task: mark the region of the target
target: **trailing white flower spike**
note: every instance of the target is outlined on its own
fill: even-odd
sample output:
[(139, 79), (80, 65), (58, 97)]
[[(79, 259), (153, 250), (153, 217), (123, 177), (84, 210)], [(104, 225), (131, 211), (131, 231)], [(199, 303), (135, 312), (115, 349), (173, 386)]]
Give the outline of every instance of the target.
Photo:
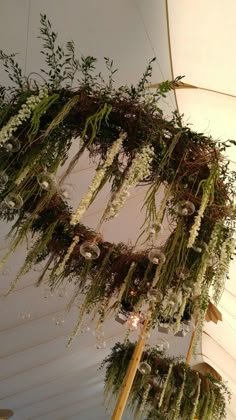
[(154, 156), (154, 151), (152, 146), (148, 145), (144, 146), (140, 152), (138, 152), (133, 160), (127, 177), (124, 181), (121, 187), (108, 207), (106, 213), (105, 219), (108, 220), (116, 216), (125, 203), (129, 195), (129, 190), (145, 178), (150, 175), (150, 169), (152, 161)]
[(205, 181), (203, 182), (205, 183), (203, 187), (203, 194), (200, 207), (198, 211), (198, 214), (195, 216), (194, 223), (191, 229), (189, 238), (187, 246), (187, 248), (191, 248), (193, 245), (195, 241), (198, 236), (201, 225), (201, 221), (203, 217), (208, 204), (211, 199), (211, 198), (214, 193), (214, 184), (217, 174), (217, 172), (215, 168), (211, 171), (209, 178)]
[(48, 90), (45, 86), (39, 89), (39, 93), (36, 97), (36, 95), (31, 95), (22, 106), (17, 114), (11, 117), (7, 124), (0, 130), (0, 144), (3, 143), (9, 139), (14, 133), (23, 123), (25, 121), (30, 118), (32, 113), (38, 104), (46, 97), (48, 97)]
[(90, 205), (93, 197), (97, 190), (98, 190), (101, 183), (105, 175), (107, 170), (112, 164), (116, 156), (119, 152), (123, 141), (126, 137), (126, 135), (124, 132), (113, 144), (107, 153), (106, 159), (102, 167), (96, 171), (96, 173), (88, 190), (81, 200), (79, 206), (76, 211), (73, 215), (71, 221), (71, 225), (75, 225), (79, 223), (84, 214)]

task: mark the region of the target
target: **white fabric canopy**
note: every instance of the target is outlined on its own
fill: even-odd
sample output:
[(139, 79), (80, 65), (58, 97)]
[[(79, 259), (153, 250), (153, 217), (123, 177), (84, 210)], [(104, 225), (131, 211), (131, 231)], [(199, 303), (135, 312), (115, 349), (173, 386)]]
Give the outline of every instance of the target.
[[(236, 96), (236, 85), (235, 81), (236, 61), (235, 47), (236, 31), (235, 19), (236, 13), (236, 2), (232, 0), (202, 0), (196, 1), (190, 0), (168, 0), (171, 49), (174, 77), (178, 75), (186, 75), (184, 81), (193, 85)], [(225, 289), (219, 307), (224, 321), (217, 324), (205, 323), (202, 339), (202, 354), (205, 361), (213, 366), (222, 376), (229, 386), (234, 395), (229, 413), (229, 419), (236, 419), (236, 284), (235, 279), (236, 261), (231, 264), (230, 279), (226, 282)], [(199, 89), (176, 90), (179, 111), (184, 114), (185, 121), (191, 124), (195, 130), (211, 134), (215, 138), (224, 140), (236, 138), (236, 98)], [(236, 147), (231, 147), (228, 151), (228, 156), (231, 161), (231, 169), (236, 170)]]
[[(181, 75), (185, 76), (184, 82), (236, 96), (235, 72), (236, 68), (235, 41), (236, 37), (236, 0), (145, 0), (0, 0), (0, 30), (1, 48), (9, 53), (14, 51), (19, 53), (19, 62), (26, 74), (32, 71), (38, 71), (42, 66), (42, 60), (39, 55), (40, 44), (37, 38), (40, 12), (47, 13), (63, 43), (69, 39), (74, 39), (78, 52), (93, 55), (99, 59), (98, 71), (103, 69), (101, 61), (104, 56), (112, 57), (119, 71), (116, 75), (116, 85), (136, 83), (150, 58), (156, 56), (158, 61), (154, 64), (152, 82), (156, 83)], [(108, 353), (108, 349), (99, 354), (94, 351), (94, 342), (90, 336), (81, 339), (79, 345), (66, 352), (65, 347), (68, 335), (75, 322), (77, 313), (73, 311), (64, 326), (56, 331), (51, 322), (52, 314), (62, 310), (62, 300), (54, 299), (48, 306), (40, 300), (39, 291), (31, 286), (36, 275), (23, 279), (16, 291), (6, 300), (2, 297), (13, 274), (2, 276), (0, 286), (1, 311), (0, 326), (1, 353), (0, 384), (0, 407), (14, 408), (18, 420), (41, 419), (46, 420), (79, 419), (91, 420), (109, 418), (102, 406), (103, 375), (97, 369), (102, 358)], [(236, 284), (234, 277), (236, 266), (234, 262), (219, 308), (223, 316), (223, 322), (217, 324), (209, 323), (205, 325), (202, 340), (202, 354), (205, 361), (213, 366), (229, 384), (234, 396), (228, 415), (229, 420), (236, 419), (236, 308)], [(221, 139), (236, 138), (236, 98), (198, 89), (176, 90), (176, 97), (179, 110), (185, 120), (195, 129)], [(136, 238), (141, 219), (135, 220), (134, 211), (139, 214), (139, 206), (144, 193), (137, 192), (128, 203), (117, 224), (107, 227), (104, 233), (107, 239), (116, 241)], [(96, 226), (96, 216), (103, 211), (104, 196), (87, 214), (85, 221), (89, 226)], [(122, 338), (122, 327), (109, 323), (107, 331), (108, 346)], [(171, 349), (182, 354), (186, 353), (187, 341), (170, 337)], [(168, 115), (176, 108), (174, 95), (170, 93), (162, 103)], [(84, 170), (81, 184), (85, 189), (92, 172), (86, 168), (86, 162), (82, 162), (80, 167)], [(32, 310), (32, 319), (24, 322), (19, 319), (19, 311)], [(24, 254), (22, 249), (12, 261), (12, 267), (19, 266)], [(236, 150), (232, 148), (228, 152), (235, 170)]]

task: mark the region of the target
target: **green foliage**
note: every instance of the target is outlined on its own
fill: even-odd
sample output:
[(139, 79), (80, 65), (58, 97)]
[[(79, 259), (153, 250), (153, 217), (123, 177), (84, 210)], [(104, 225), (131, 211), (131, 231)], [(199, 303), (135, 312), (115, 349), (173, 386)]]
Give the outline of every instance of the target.
[[(12, 88), (9, 88), (10, 92), (16, 92), (23, 89), (24, 85), (24, 79), (23, 77), (21, 68), (20, 68), (18, 63), (14, 60), (15, 55), (17, 54), (12, 54), (8, 55), (1, 50), (0, 51), (0, 60), (2, 61), (4, 69), (7, 74), (9, 78), (16, 86)], [(1, 97), (5, 97), (3, 95), (5, 91), (5, 88), (1, 87), (1, 93)]]
[[(165, 119), (157, 101), (179, 83), (182, 77), (160, 83), (154, 95), (146, 88), (151, 76), (154, 59), (150, 61), (137, 86), (113, 88), (115, 71), (113, 61), (104, 56), (108, 77), (96, 73), (96, 59), (91, 56), (77, 58), (74, 43), (70, 40), (64, 50), (58, 43), (58, 37), (46, 15), (41, 15), (40, 38), (43, 42), (43, 53), (47, 67), (43, 72), (48, 94), (37, 103), (35, 107), (25, 110), (27, 100), (32, 98), (33, 103), (39, 92), (38, 84), (29, 78), (25, 80), (13, 55), (0, 54), (5, 68), (16, 88), (0, 88), (0, 140), (2, 144), (0, 151), (0, 172), (8, 177), (6, 184), (0, 188), (1, 218), (8, 221), (18, 218), (11, 232), (14, 237), (12, 249), (22, 242), (29, 232), (37, 233), (38, 242), (27, 258), (27, 267), (49, 258), (51, 265), (50, 285), (55, 286), (62, 281), (69, 281), (73, 278), (77, 283), (77, 293), (85, 293), (85, 312), (95, 311), (102, 319), (112, 309), (117, 308), (127, 314), (140, 309), (144, 303), (150, 303), (150, 292), (156, 292), (157, 298), (152, 305), (152, 324), (163, 321), (175, 327), (183, 319), (188, 319), (195, 310), (203, 321), (208, 304), (210, 286), (215, 284), (216, 296), (220, 295), (222, 281), (218, 274), (225, 278), (230, 251), (226, 246), (227, 260), (212, 266), (211, 261), (213, 254), (220, 259), (223, 246), (233, 235), (236, 214), (233, 199), (235, 192), (235, 173), (230, 171), (228, 163), (220, 153), (236, 143), (232, 140), (220, 143), (183, 125), (181, 117), (175, 111), (171, 119)], [(72, 212), (62, 196), (62, 184), (85, 150), (97, 161), (97, 169), (101, 169), (109, 150), (122, 133), (126, 133), (122, 146), (90, 200), (90, 205), (108, 180), (111, 185), (111, 195), (108, 206), (130, 175), (130, 169), (137, 154), (147, 146), (153, 150), (154, 158), (150, 160), (150, 172), (139, 182), (150, 187), (143, 204), (146, 212), (141, 234), (145, 249), (138, 251), (131, 246), (106, 242), (95, 232), (81, 224), (71, 225)], [(167, 215), (171, 233), (161, 248), (166, 260), (157, 267), (149, 261), (149, 250), (157, 246), (158, 230), (153, 237), (149, 228), (158, 228)], [(78, 253), (82, 242), (95, 238), (102, 254), (85, 267), (84, 258)], [(4, 127), (11, 125), (11, 117), (21, 123), (13, 128), (20, 145), (18, 152), (10, 153), (5, 149)], [(188, 240), (199, 210), (204, 208), (196, 238), (207, 252), (197, 252), (198, 244), (188, 248)], [(24, 203), (20, 211), (8, 208), (4, 200), (10, 193), (20, 194)], [(80, 238), (58, 279), (52, 274), (63, 260), (76, 235)], [(72, 142), (77, 142), (78, 150), (62, 177), (58, 178), (57, 171), (67, 160)], [(37, 175), (45, 172), (52, 178), (52, 188), (48, 194), (37, 183)], [(178, 212), (179, 203), (188, 201), (194, 204), (195, 212), (186, 218)], [(220, 227), (219, 237), (213, 248), (209, 251), (210, 238), (219, 223)], [(159, 207), (158, 198), (159, 187), (164, 184), (166, 188), (165, 196)], [(27, 115), (25, 119), (18, 118), (22, 109)], [(135, 267), (130, 276), (130, 267)], [(98, 280), (97, 273), (101, 274)]]
[[(226, 402), (229, 402), (230, 394), (226, 386), (222, 381), (218, 381), (209, 375), (204, 376), (193, 370), (179, 359), (168, 357), (156, 347), (151, 347), (147, 346), (142, 356), (141, 363), (147, 363), (150, 367), (150, 373), (143, 374), (138, 370), (136, 374), (128, 400), (130, 408), (138, 415), (142, 406), (144, 418), (149, 420), (153, 419), (170, 420), (177, 418), (184, 420), (191, 419), (196, 407), (196, 417), (200, 420), (207, 420), (212, 418), (216, 420), (222, 420), (226, 418)], [(117, 397), (126, 373), (135, 348), (135, 343), (128, 341), (124, 343), (116, 343), (109, 354), (102, 363), (101, 368), (106, 367), (105, 380), (105, 389), (104, 389), (106, 400), (109, 401), (112, 396)], [(167, 377), (171, 364), (173, 365), (169, 379), (167, 384)], [(144, 401), (143, 397), (148, 384), (148, 394)], [(198, 381), (200, 380), (200, 392), (198, 397), (197, 395)], [(182, 386), (182, 397), (179, 393)], [(176, 413), (180, 412), (176, 418)]]
[(40, 14), (40, 34), (39, 38), (43, 41), (43, 48), (40, 52), (44, 55), (46, 64), (48, 65), (48, 70), (41, 69), (41, 72), (47, 76), (49, 86), (57, 88), (65, 78), (66, 74), (65, 64), (66, 64), (65, 58), (65, 54), (63, 49), (60, 45), (56, 45), (56, 43), (58, 36), (52, 29), (51, 22), (47, 19), (46, 15)]

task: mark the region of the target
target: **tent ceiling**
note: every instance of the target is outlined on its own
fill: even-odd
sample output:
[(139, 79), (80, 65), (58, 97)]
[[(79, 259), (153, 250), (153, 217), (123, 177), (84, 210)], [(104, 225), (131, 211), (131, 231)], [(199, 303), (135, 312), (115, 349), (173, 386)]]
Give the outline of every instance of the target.
[[(69, 350), (65, 349), (68, 336), (76, 320), (77, 310), (75, 306), (61, 327), (56, 327), (52, 321), (53, 315), (62, 313), (70, 296), (61, 298), (56, 296), (45, 301), (38, 290), (32, 287), (38, 273), (32, 272), (20, 282), (16, 291), (6, 299), (3, 295), (10, 281), (23, 259), (25, 252), (23, 247), (9, 262), (1, 275), (0, 292), (1, 315), (0, 322), (0, 408), (12, 408), (16, 414), (13, 418), (18, 420), (109, 419), (111, 414), (106, 413), (102, 405), (103, 372), (97, 370), (101, 361), (109, 351), (109, 347), (124, 336), (124, 327), (110, 320), (105, 331), (107, 348), (99, 351), (94, 348), (95, 340), (91, 333), (83, 334)], [(25, 72), (36, 71), (42, 67), (42, 61), (39, 55), (40, 45), (37, 38), (40, 12), (47, 14), (63, 42), (73, 38), (80, 53), (95, 55), (99, 59), (98, 70), (103, 70), (102, 57), (107, 56), (112, 57), (119, 71), (116, 78), (117, 85), (135, 83), (142, 73), (148, 60), (156, 55), (158, 59), (153, 69), (153, 82), (171, 79), (166, 12), (166, 2), (162, 0), (150, 0), (146, 2), (139, 0), (101, 0), (97, 2), (93, 0), (0, 0), (0, 30), (1, 48), (6, 52), (19, 52), (19, 61)], [(221, 0), (211, 0), (194, 2), (187, 0), (168, 0), (171, 47), (174, 75), (185, 75), (188, 83), (236, 95), (234, 83), (235, 56), (234, 52), (235, 26), (234, 21), (236, 5), (234, 0), (226, 0), (223, 8)], [(230, 384), (236, 393), (235, 367), (236, 341), (235, 300), (236, 292), (232, 277), (236, 267), (232, 265), (231, 280), (226, 283), (226, 290), (222, 298), (220, 309), (223, 314), (224, 323), (206, 324), (202, 344), (202, 352), (206, 361), (211, 364)], [(236, 131), (235, 113), (236, 99), (198, 90), (177, 91), (177, 98), (180, 111), (196, 130), (206, 132), (223, 139), (233, 138)], [(107, 224), (103, 232), (106, 238), (115, 241), (135, 240), (142, 218), (139, 211), (144, 191), (137, 188), (116, 223)], [(89, 183), (94, 165), (85, 158), (79, 165), (79, 186), (76, 171), (67, 182), (72, 186), (73, 204), (77, 202)], [(84, 221), (90, 226), (94, 227), (103, 208), (106, 191), (89, 211)], [(186, 354), (188, 339), (175, 338), (171, 336), (168, 340), (177, 354)], [(170, 94), (163, 103), (166, 114), (170, 114), (175, 107), (174, 95)], [(233, 420), (236, 415), (236, 405), (234, 400), (228, 417)], [(31, 312), (31, 319), (23, 320), (20, 315)], [(230, 149), (230, 159), (236, 162), (236, 155)], [(2, 239), (8, 227), (1, 225)], [(2, 242), (0, 249), (5, 247), (6, 243)], [(138, 216), (135, 221), (134, 210)]]

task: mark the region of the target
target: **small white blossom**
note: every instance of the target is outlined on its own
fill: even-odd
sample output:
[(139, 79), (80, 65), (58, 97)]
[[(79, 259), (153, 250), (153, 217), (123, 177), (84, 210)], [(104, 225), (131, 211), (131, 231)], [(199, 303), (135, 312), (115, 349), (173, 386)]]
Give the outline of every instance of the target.
[(184, 374), (183, 381), (181, 385), (181, 386), (176, 403), (174, 416), (173, 420), (178, 420), (179, 418), (180, 411), (182, 398), (183, 398), (184, 389), (186, 381), (186, 372), (184, 369)]
[(194, 420), (196, 418), (196, 414), (199, 400), (201, 388), (201, 380), (198, 376), (198, 386), (196, 396), (194, 403), (193, 409), (190, 420)]
[(207, 249), (203, 255), (200, 267), (199, 268), (197, 278), (194, 286), (196, 290), (197, 289), (201, 289), (202, 284), (205, 277), (206, 271), (208, 267), (210, 261), (214, 255), (216, 247), (218, 242), (219, 234), (221, 230), (221, 226), (220, 224), (216, 224), (212, 232), (211, 238)]
[(43, 99), (48, 96), (48, 92), (47, 88), (43, 87), (44, 88), (40, 88), (38, 96), (33, 95), (28, 98), (25, 104), (23, 104), (19, 111), (17, 115), (11, 117), (7, 124), (0, 130), (0, 143), (3, 143), (9, 139), (12, 135), (23, 123), (25, 121), (29, 118), (36, 107), (41, 101)]
[(150, 175), (150, 168), (154, 155), (154, 151), (152, 147), (148, 145), (143, 147), (141, 151), (136, 155), (132, 162), (131, 166), (129, 170), (128, 177), (124, 181), (120, 189), (115, 196), (108, 208), (107, 213), (105, 219), (108, 220), (116, 216), (119, 212), (121, 208), (122, 208), (130, 193), (129, 190), (145, 178)]
[(203, 194), (200, 207), (197, 214), (194, 219), (194, 223), (191, 229), (189, 238), (187, 246), (187, 248), (191, 248), (193, 245), (198, 235), (201, 225), (201, 221), (203, 217), (211, 196), (213, 187), (214, 187), (214, 184), (216, 173), (217, 172), (213, 171), (207, 181), (206, 187)]
[(173, 364), (170, 364), (169, 367), (168, 373), (164, 384), (162, 390), (160, 398), (158, 405), (159, 409), (162, 405), (165, 394), (168, 383), (172, 372), (173, 366)]
[(231, 237), (226, 239), (221, 248), (220, 258), (216, 274), (215, 276), (213, 285), (214, 289), (213, 299), (215, 304), (218, 304), (222, 294), (224, 288), (225, 278), (226, 275), (229, 269), (229, 267), (232, 255), (234, 251), (235, 246), (235, 242), (234, 238)]
[(79, 206), (76, 211), (73, 215), (70, 224), (74, 225), (78, 224), (81, 219), (89, 206), (90, 206), (92, 199), (94, 195), (98, 189), (106, 173), (107, 168), (111, 166), (116, 156), (119, 152), (123, 141), (125, 137), (123, 133), (113, 144), (107, 153), (106, 159), (102, 167), (103, 168), (98, 169), (86, 194), (82, 198), (80, 202)]

